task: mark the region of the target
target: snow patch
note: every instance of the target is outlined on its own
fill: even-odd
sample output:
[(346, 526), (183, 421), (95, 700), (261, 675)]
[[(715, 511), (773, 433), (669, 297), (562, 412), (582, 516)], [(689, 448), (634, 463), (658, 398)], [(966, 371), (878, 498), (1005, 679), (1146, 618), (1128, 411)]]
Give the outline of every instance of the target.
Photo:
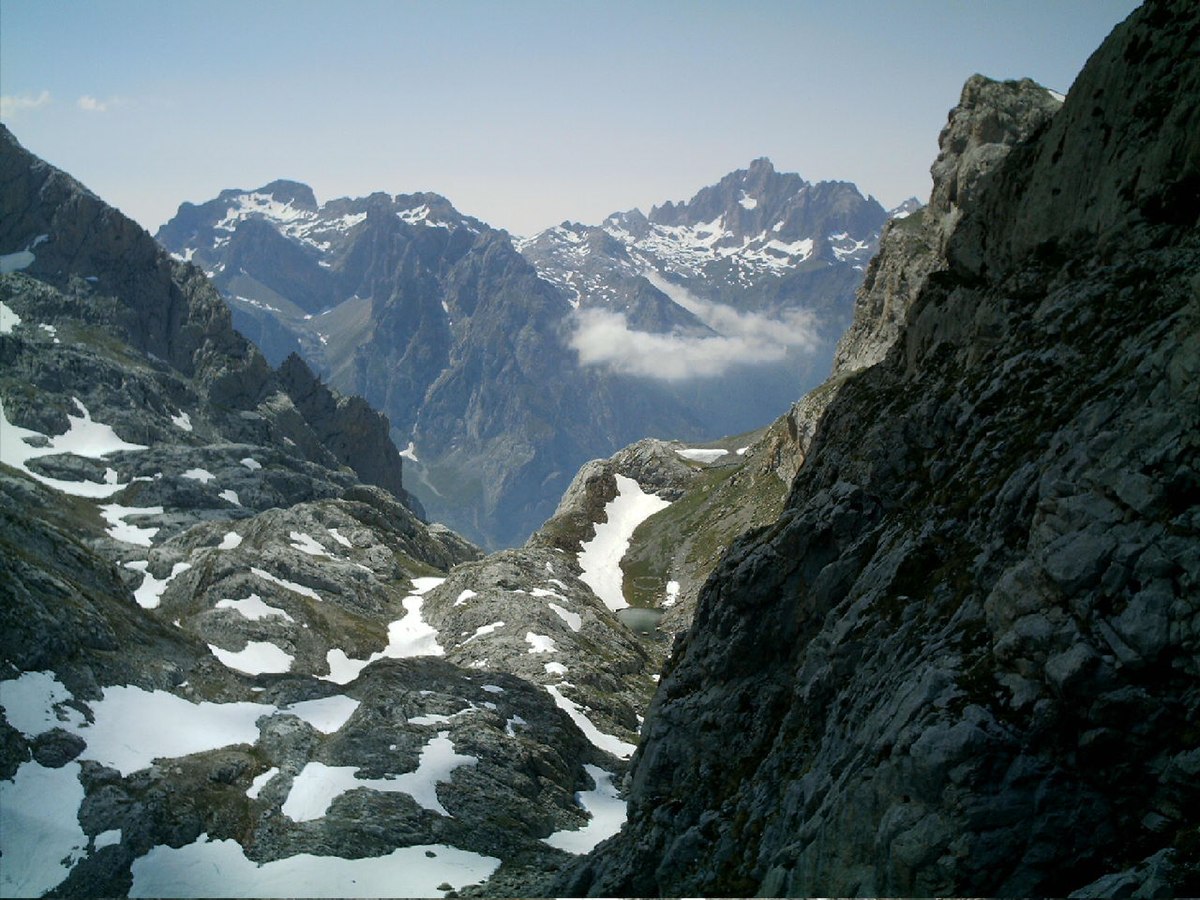
[(679, 582), (674, 580), (669, 580), (666, 585), (666, 598), (661, 605), (664, 609), (672, 607), (678, 602), (681, 586)]
[(7, 419), (2, 400), (0, 403), (0, 462), (17, 469), (40, 483), (72, 496), (90, 499), (108, 498), (127, 486), (118, 482), (115, 470), (108, 470), (104, 483), (67, 481), (38, 474), (27, 467), (28, 461), (35, 458), (69, 452), (86, 458), (103, 459), (112, 452), (144, 450), (145, 446), (125, 442), (117, 436), (110, 426), (92, 420), (89, 411), (77, 398), (72, 398), (80, 415), (68, 415), (69, 427), (66, 433), (52, 437), (16, 425)]
[(402, 601), (407, 615), (388, 624), (388, 646), (364, 660), (351, 658), (343, 650), (336, 648), (328, 651), (325, 657), (331, 672), (318, 678), (340, 684), (346, 684), (354, 680), (367, 665), (381, 658), (406, 658), (420, 656), (442, 656), (445, 652), (439, 643), (437, 630), (424, 621), (421, 615), (422, 595), (442, 583), (445, 579), (439, 576), (413, 579), (413, 593)]
[(606, 521), (596, 525), (594, 538), (583, 545), (577, 559), (582, 570), (580, 577), (612, 612), (629, 606), (623, 595), (623, 574), (619, 564), (627, 551), (634, 531), (646, 519), (670, 505), (669, 501), (644, 492), (635, 480), (619, 474), (615, 476), (618, 493), (605, 507)]
[(340, 534), (339, 530), (336, 528), (328, 528), (327, 531), (334, 540), (341, 545), (347, 548), (352, 548), (353, 546), (350, 540)]
[(506, 624), (502, 620), (496, 622), (480, 626), (476, 629), (474, 634), (469, 637), (458, 646), (462, 647), (465, 646), (475, 640), (486, 635), (493, 633)]
[(331, 554), (318, 542), (312, 537), (305, 532), (291, 531), (288, 536), (292, 542), (290, 546), (294, 549), (311, 556), (323, 556), (328, 558), (332, 558)]
[(251, 799), (257, 799), (263, 788), (280, 772), (280, 768), (274, 766), (255, 777), (252, 781), (251, 787), (246, 790), (245, 795)]
[(93, 849), (98, 850), (106, 846), (121, 844), (122, 836), (122, 829), (111, 829), (100, 833), (95, 836), (93, 844)]
[[(87, 745), (81, 757), (121, 771), (123, 777), (145, 768), (158, 759), (180, 757), (236, 744), (254, 744), (258, 737), (257, 720), (280, 712), (276, 706), (245, 702), (225, 703), (194, 703), (163, 690), (148, 691), (134, 686), (111, 686), (102, 689), (102, 699), (86, 701), (95, 721), (89, 723), (79, 711), (63, 704), (73, 697), (51, 672), (26, 672), (16, 679), (0, 682), (0, 704), (9, 723), (29, 739), (58, 726), (83, 738)], [(340, 728), (358, 706), (358, 701), (342, 695), (294, 704), (289, 711), (326, 733)]]
[(579, 632), (581, 628), (582, 618), (579, 614), (574, 613), (554, 603), (548, 603), (549, 608), (557, 615), (575, 632)]
[(137, 526), (123, 521), (127, 517), (137, 515), (161, 515), (164, 511), (163, 506), (147, 507), (126, 507), (118, 504), (99, 505), (101, 516), (108, 524), (107, 532), (113, 539), (136, 546), (151, 547), (153, 538), (160, 529), (156, 527)]
[(264, 602), (257, 593), (252, 593), (246, 598), (240, 600), (226, 599), (219, 600), (216, 605), (216, 609), (232, 609), (241, 616), (252, 621), (256, 621), (272, 617), (280, 617), (287, 621), (295, 621), (285, 610), (271, 606)]
[(229, 651), (208, 643), (209, 650), (226, 667), (252, 675), (267, 674), (281, 674), (290, 671), (294, 658), (272, 642), (248, 641), (244, 649), (240, 651)]
[(210, 841), (203, 834), (200, 841), (177, 849), (160, 844), (133, 862), (131, 897), (218, 897), (222, 896), (265, 897), (299, 896), (308, 897), (435, 897), (444, 894), (437, 886), (447, 882), (459, 887), (483, 881), (496, 871), (501, 860), (442, 844), (420, 845), (400, 848), (385, 856), (350, 859), (304, 853), (262, 864), (247, 859), (241, 845), (231, 839)]
[(175, 577), (191, 568), (191, 564), (184, 562), (179, 562), (174, 564), (170, 573), (165, 579), (158, 579), (148, 571), (149, 561), (135, 561), (124, 564), (126, 568), (143, 573), (143, 580), (139, 586), (134, 592), (135, 601), (144, 609), (154, 609), (160, 605), (162, 596), (167, 586)]
[(360, 701), (343, 695), (334, 695), (329, 697), (297, 702), (283, 708), (281, 711), (295, 715), (323, 734), (331, 734), (341, 729), (360, 705)]
[(542, 840), (549, 845), (576, 855), (588, 853), (599, 843), (619, 832), (627, 817), (627, 807), (625, 801), (621, 800), (613, 783), (613, 774), (591, 764), (585, 764), (585, 770), (593, 782), (593, 790), (575, 793), (576, 803), (589, 814), (590, 820), (582, 829), (558, 831)]
[(242, 537), (235, 531), (229, 531), (223, 536), (222, 540), (217, 549), (222, 550), (229, 550), (236, 549), (242, 542)]
[(298, 594), (305, 596), (318, 601), (322, 600), (315, 590), (300, 584), (279, 578), (257, 567), (251, 567), (251, 573), (269, 582)]
[(88, 840), (78, 821), (78, 812), (84, 799), (84, 789), (79, 780), (80, 764), (74, 761), (58, 769), (45, 768), (33, 760), (21, 764), (11, 780), (0, 781), (0, 884), (0, 897), (39, 897), (60, 883), (86, 852)]
[(4, 303), (0, 301), (0, 334), (11, 334), (14, 328), (20, 325), (23, 320), (8, 306)]
[(676, 450), (677, 455), (688, 460), (709, 464), (728, 454), (728, 451), (720, 448), (704, 449), (696, 448), (698, 449), (690, 449)]
[(423, 808), (444, 816), (450, 816), (437, 797), (436, 788), (440, 782), (449, 782), (454, 769), (464, 765), (474, 766), (479, 761), (475, 757), (457, 754), (447, 732), (443, 731), (427, 743), (420, 753), (418, 768), (412, 772), (386, 778), (362, 779), (357, 777), (358, 767), (346, 766), (332, 767), (319, 762), (308, 762), (294, 780), (288, 796), (281, 808), (282, 813), (297, 822), (310, 821), (324, 817), (334, 800), (348, 791), (363, 788), (377, 791), (407, 793)]
[(527, 652), (531, 654), (558, 652), (554, 641), (552, 638), (529, 631), (525, 636), (526, 642), (530, 644), (530, 648)]
[(40, 234), (23, 250), (8, 254), (0, 255), (0, 276), (25, 269), (35, 261), (36, 257), (32, 250), (49, 238), (49, 234)]
[(545, 685), (546, 689), (554, 699), (555, 703), (573, 720), (587, 739), (596, 747), (622, 759), (628, 759), (636, 749), (635, 745), (623, 741), (615, 736), (600, 731), (582, 712), (580, 706), (562, 694), (560, 689), (563, 685)]

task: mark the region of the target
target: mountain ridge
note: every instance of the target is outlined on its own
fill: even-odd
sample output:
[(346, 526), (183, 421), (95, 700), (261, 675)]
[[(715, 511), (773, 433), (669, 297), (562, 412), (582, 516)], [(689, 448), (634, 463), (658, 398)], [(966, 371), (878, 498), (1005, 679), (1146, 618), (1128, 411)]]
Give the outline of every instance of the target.
[[(397, 445), (413, 444), (412, 485), (431, 514), (492, 547), (520, 543), (549, 516), (575, 470), (586, 461), (652, 433), (696, 440), (705, 433), (742, 431), (768, 421), (795, 392), (791, 385), (815, 378), (849, 314), (853, 288), (861, 276), (850, 256), (839, 257), (825, 238), (803, 241), (805, 252), (791, 257), (776, 248), (778, 233), (739, 237), (731, 230), (687, 251), (693, 261), (708, 253), (716, 265), (757, 265), (760, 277), (744, 277), (720, 298), (691, 297), (695, 279), (674, 284), (643, 274), (647, 254), (622, 242), (618, 228), (559, 229), (514, 246), (508, 235), (456, 211), (443, 197), (427, 194), (342, 198), (319, 204), (306, 186), (282, 180), (252, 191), (226, 191), (204, 204), (185, 204), (157, 236), (173, 253), (200, 264), (223, 290), (239, 329), (255, 339), (274, 363), (297, 352), (338, 389), (364, 396), (390, 416)], [(569, 291), (578, 277), (631, 302), (613, 319), (611, 303), (577, 303)], [(590, 256), (596, 267), (568, 277), (549, 270), (534, 245), (571, 264)], [(866, 211), (868, 230), (849, 242), (861, 256), (872, 243), (884, 213), (876, 204)], [(797, 176), (776, 176), (764, 160), (754, 171), (770, 181), (817, 191)], [(807, 273), (788, 274), (815, 247), (830, 258), (809, 260)], [(786, 208), (809, 215), (825, 200), (803, 201)], [(870, 206), (855, 190), (843, 185), (861, 207)]]
[[(0, 133), (0, 208), (5, 209), (0, 278), (0, 735), (0, 894), (106, 896), (175, 893), (438, 894), (496, 875), (500, 881), (555, 871), (620, 824), (625, 809), (614, 785), (626, 768), (658, 658), (591, 592), (574, 558), (543, 547), (482, 557), (477, 547), (405, 506), (399, 456), (381, 414), (324, 386), (297, 355), (275, 370), (233, 329), (224, 303), (196, 266), (172, 260), (148, 236), (59, 171), (34, 158), (6, 131)], [(139, 331), (134, 310), (167, 310), (175, 329)]]

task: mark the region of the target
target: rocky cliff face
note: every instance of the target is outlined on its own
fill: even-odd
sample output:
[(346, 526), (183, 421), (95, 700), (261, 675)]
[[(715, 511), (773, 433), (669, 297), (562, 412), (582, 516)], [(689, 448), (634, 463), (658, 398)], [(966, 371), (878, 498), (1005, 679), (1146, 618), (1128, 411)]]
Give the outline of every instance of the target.
[(945, 268), (946, 245), (965, 212), (971, 209), (987, 182), (988, 177), (1015, 145), (1044, 128), (1061, 106), (1061, 99), (1031, 80), (997, 82), (976, 74), (966, 82), (960, 98), (939, 138), (939, 153), (930, 170), (934, 185), (928, 204), (907, 216), (889, 221), (877, 255), (871, 261), (856, 300), (854, 321), (837, 346), (834, 375), (851, 372), (880, 361), (896, 339), (908, 309), (931, 272)]
[(964, 213), (972, 208), (981, 186), (1014, 145), (1043, 128), (1061, 105), (1061, 99), (1030, 80), (999, 82), (975, 74), (965, 84), (958, 104), (949, 114), (947, 125), (939, 136), (939, 154), (931, 168), (934, 185), (927, 205), (912, 204), (886, 224), (877, 255), (870, 260), (864, 281), (856, 293), (853, 320), (836, 345), (831, 374), (824, 384), (795, 402), (783, 418), (782, 427), (774, 428), (761, 455), (772, 460), (780, 477), (789, 482), (803, 462), (822, 414), (848, 376), (883, 359), (898, 337), (908, 310), (932, 273), (946, 268), (945, 247)]
[(1192, 3), (1162, 1), (1145, 4), (1094, 54), (1060, 110), (990, 166), (942, 247), (944, 258), (911, 294), (897, 340), (878, 363), (849, 378), (827, 407), (777, 523), (745, 535), (702, 590), (695, 623), (676, 649), (647, 719), (646, 736), (634, 763), (629, 826), (556, 888), (599, 895), (1064, 894), (1087, 896), (1190, 894), (1200, 888), (1195, 745), (1200, 607), (1200, 484), (1197, 480), (1200, 353), (1200, 205), (1197, 201), (1200, 15)]

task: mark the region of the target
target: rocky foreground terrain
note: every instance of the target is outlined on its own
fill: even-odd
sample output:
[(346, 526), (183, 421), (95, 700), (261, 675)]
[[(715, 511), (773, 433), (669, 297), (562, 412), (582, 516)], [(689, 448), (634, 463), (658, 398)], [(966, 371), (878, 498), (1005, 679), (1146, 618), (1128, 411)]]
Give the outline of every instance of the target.
[(976, 895), (1165, 896), (1200, 892), (1197, 674), (1200, 663), (1200, 192), (1200, 11), (1193, 3), (1156, 0), (1141, 7), (1096, 51), (1058, 111), (1030, 85), (967, 82), (964, 115), (951, 116), (934, 173), (938, 183), (924, 221), (892, 226), (860, 300), (860, 312), (878, 309), (885, 321), (859, 320), (840, 357), (847, 368), (807, 438), (791, 438), (798, 471), (779, 520), (748, 533), (728, 552), (700, 593), (695, 619), (668, 662), (634, 761), (628, 826), (551, 888), (561, 895)]
[[(326, 388), (295, 355), (275, 369), (231, 327), (227, 306), (197, 268), (171, 259), (150, 237), (66, 175), (30, 156), (6, 130), (0, 138), (0, 260), (0, 708), (0, 888), (5, 895), (204, 895), (208, 894), (439, 895), (485, 880), (512, 885), (555, 870), (620, 827), (625, 808), (617, 793), (666, 649), (663, 641), (638, 637), (582, 580), (607, 581), (620, 556), (580, 567), (574, 554), (548, 544), (487, 556), (446, 528), (428, 524), (402, 484), (402, 463), (383, 416)], [(602, 536), (607, 522), (596, 520), (583, 544)]]

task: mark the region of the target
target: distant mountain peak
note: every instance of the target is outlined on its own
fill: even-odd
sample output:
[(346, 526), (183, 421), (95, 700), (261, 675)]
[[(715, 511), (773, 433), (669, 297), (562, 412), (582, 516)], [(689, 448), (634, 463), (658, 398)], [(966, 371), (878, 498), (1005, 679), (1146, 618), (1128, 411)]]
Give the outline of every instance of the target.
[(902, 219), (921, 209), (925, 205), (917, 197), (913, 196), (905, 200), (900, 204), (892, 209), (888, 210), (888, 219)]
[(303, 183), (284, 179), (278, 179), (259, 189), (259, 192), (271, 195), (281, 202), (287, 203), (298, 208), (316, 211), (319, 206), (312, 188)]

